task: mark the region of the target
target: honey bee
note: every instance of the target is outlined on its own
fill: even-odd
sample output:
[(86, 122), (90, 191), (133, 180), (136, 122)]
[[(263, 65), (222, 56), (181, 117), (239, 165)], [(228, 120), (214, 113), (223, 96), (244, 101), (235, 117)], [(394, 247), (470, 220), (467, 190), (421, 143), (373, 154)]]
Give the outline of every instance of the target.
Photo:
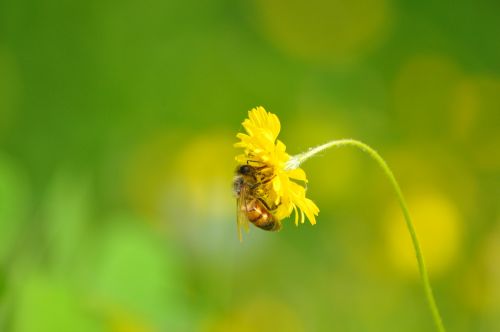
[(239, 239), (242, 241), (242, 233), (241, 229), (244, 228), (248, 231), (248, 221), (261, 229), (269, 231), (277, 231), (281, 229), (281, 222), (275, 218), (271, 212), (272, 210), (266, 202), (258, 193), (259, 187), (271, 180), (269, 179), (263, 181), (258, 179), (259, 170), (267, 166), (259, 167), (255, 167), (247, 164), (237, 167), (236, 174), (233, 184), (233, 189), (234, 193), (237, 198), (237, 223)]

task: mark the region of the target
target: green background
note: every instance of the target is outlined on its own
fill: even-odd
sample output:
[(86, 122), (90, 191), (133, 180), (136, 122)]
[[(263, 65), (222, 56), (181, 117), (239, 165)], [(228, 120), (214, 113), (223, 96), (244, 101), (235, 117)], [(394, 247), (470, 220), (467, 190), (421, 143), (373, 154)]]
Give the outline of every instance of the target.
[(309, 179), (308, 195), (321, 208), (317, 226), (295, 225), (288, 219), (280, 233), (267, 233), (253, 227), (241, 245), (236, 238), (235, 200), (230, 191), (237, 151), (232, 145), (250, 108), (260, 105), (279, 116), (282, 126), (281, 137), (292, 155), (335, 138), (356, 138), (369, 144), (384, 156), (400, 181), (420, 237), (437, 301), (448, 331), (500, 331), (500, 26), (498, 1), (453, 2), (369, 0), (337, 1), (256, 0), (252, 1), (46, 1), (0, 0), (0, 330), (17, 332), (90, 331), (432, 331), (433, 325), (422, 290), (411, 245), (392, 190), (380, 170), (368, 157), (350, 148), (330, 150), (304, 164)]

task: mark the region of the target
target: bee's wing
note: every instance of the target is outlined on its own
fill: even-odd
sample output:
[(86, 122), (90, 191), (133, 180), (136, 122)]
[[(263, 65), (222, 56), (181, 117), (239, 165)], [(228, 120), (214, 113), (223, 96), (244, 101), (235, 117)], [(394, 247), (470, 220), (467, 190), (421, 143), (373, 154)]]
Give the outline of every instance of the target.
[(237, 224), (238, 236), (241, 243), (242, 241), (242, 228), (244, 228), (248, 233), (249, 227), (249, 222), (247, 216), (246, 210), (247, 208), (245, 194), (245, 188), (241, 188), (239, 197), (237, 199)]

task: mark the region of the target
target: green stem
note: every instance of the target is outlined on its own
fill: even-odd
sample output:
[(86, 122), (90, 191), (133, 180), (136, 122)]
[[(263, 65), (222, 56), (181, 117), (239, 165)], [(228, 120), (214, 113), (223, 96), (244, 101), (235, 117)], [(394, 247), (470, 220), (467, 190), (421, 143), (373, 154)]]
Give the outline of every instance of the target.
[(375, 160), (382, 169), (389, 180), (395, 191), (406, 222), (407, 227), (411, 237), (416, 256), (425, 294), (438, 332), (444, 332), (445, 330), (431, 287), (425, 262), (421, 251), (421, 247), (412, 221), (404, 198), (399, 185), (392, 172), (383, 158), (373, 149), (367, 145), (359, 141), (351, 139), (343, 139), (339, 140), (335, 140), (311, 149), (308, 151), (292, 157), (286, 166), (289, 170), (296, 168), (306, 160), (318, 153), (331, 147), (352, 146), (356, 147), (367, 153), (371, 158)]

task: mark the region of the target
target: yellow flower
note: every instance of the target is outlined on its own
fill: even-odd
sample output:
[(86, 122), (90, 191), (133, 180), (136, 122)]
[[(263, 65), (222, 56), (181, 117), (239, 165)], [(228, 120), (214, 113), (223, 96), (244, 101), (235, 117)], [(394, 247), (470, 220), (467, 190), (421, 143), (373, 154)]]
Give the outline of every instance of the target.
[(305, 172), (300, 168), (291, 169), (286, 165), (290, 159), (290, 155), (286, 153), (286, 147), (284, 143), (277, 139), (280, 129), (280, 121), (276, 115), (266, 111), (263, 107), (258, 107), (251, 110), (247, 119), (242, 123), (247, 133), (238, 133), (237, 138), (241, 140), (234, 146), (245, 150), (235, 158), (239, 164), (256, 164), (264, 166), (261, 171), (262, 183), (258, 188), (256, 194), (271, 207), (270, 211), (278, 221), (290, 216), (293, 211), (295, 212), (295, 224), (298, 225), (300, 211), (300, 222), (304, 223), (306, 215), (312, 225), (316, 223), (315, 216), (319, 214), (319, 209), (314, 202), (306, 197), (306, 190), (304, 186), (292, 180), (302, 181), (305, 185), (307, 181)]

